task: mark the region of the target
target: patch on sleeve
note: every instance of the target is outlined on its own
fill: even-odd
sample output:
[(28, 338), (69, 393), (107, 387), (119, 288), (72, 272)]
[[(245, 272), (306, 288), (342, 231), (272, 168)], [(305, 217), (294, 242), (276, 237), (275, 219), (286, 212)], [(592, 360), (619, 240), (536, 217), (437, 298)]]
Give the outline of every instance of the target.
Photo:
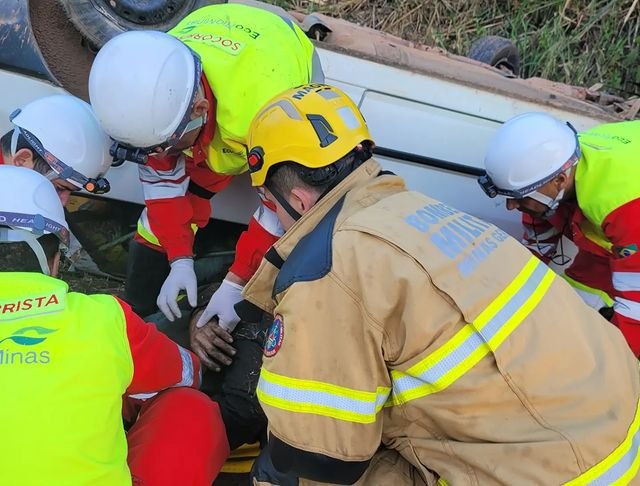
[(619, 258), (623, 258), (628, 257), (638, 252), (638, 245), (634, 244), (623, 246), (614, 246), (613, 249), (614, 254), (618, 256)]
[(273, 322), (269, 328), (264, 347), (264, 355), (267, 357), (272, 357), (277, 353), (281, 346), (283, 341), (284, 335), (283, 316), (276, 314)]

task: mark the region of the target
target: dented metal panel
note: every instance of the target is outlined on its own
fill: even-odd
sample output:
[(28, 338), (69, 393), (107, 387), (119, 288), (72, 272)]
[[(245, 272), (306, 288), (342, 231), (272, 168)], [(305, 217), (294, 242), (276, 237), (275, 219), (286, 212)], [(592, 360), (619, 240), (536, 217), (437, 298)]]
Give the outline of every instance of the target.
[(29, 16), (28, 0), (2, 0), (2, 8), (0, 8), (0, 53), (0, 68), (18, 72), (41, 78), (58, 85), (57, 81), (49, 69), (41, 53), (33, 33)]

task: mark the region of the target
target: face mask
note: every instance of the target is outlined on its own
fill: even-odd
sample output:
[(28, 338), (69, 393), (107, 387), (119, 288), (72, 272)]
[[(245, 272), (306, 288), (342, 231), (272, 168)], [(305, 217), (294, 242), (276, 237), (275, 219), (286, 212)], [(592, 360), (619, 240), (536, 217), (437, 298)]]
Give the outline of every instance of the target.
[(565, 193), (565, 189), (563, 187), (558, 193), (554, 199), (541, 193), (537, 191), (534, 191), (526, 196), (543, 204), (549, 208), (542, 215), (543, 218), (547, 219), (554, 215)]

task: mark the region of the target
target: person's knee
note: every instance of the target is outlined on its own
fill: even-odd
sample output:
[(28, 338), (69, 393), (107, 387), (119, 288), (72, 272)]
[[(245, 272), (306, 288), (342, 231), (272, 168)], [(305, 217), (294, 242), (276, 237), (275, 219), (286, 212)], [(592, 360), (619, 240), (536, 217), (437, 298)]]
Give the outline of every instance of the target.
[(167, 485), (178, 484), (211, 485), (229, 454), (229, 448), (218, 405), (198, 390), (186, 388), (174, 388), (163, 391), (142, 405), (138, 418), (127, 434), (129, 449), (128, 461), (132, 475), (147, 484)]
[(202, 449), (215, 449), (226, 454), (230, 452), (219, 405), (204, 394), (194, 389), (188, 388), (177, 388), (172, 390), (170, 398), (181, 411), (181, 431), (191, 444), (198, 443)]

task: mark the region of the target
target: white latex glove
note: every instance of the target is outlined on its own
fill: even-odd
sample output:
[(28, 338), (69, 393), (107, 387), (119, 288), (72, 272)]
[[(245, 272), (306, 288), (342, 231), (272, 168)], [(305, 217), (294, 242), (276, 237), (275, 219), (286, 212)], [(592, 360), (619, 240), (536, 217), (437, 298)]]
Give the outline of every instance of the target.
[(181, 290), (186, 290), (187, 297), (189, 304), (194, 308), (197, 304), (197, 279), (194, 270), (193, 258), (182, 258), (174, 261), (170, 264), (171, 268), (170, 272), (163, 284), (156, 302), (159, 308), (169, 321), (173, 322), (175, 318), (181, 318), (181, 313), (177, 303), (177, 299), (178, 295)]
[(214, 316), (218, 315), (218, 325), (227, 331), (232, 332), (240, 320), (234, 308), (235, 304), (243, 300), (242, 295), (243, 286), (225, 279), (216, 291), (212, 296), (205, 310), (201, 315), (196, 325), (197, 329), (208, 323)]

